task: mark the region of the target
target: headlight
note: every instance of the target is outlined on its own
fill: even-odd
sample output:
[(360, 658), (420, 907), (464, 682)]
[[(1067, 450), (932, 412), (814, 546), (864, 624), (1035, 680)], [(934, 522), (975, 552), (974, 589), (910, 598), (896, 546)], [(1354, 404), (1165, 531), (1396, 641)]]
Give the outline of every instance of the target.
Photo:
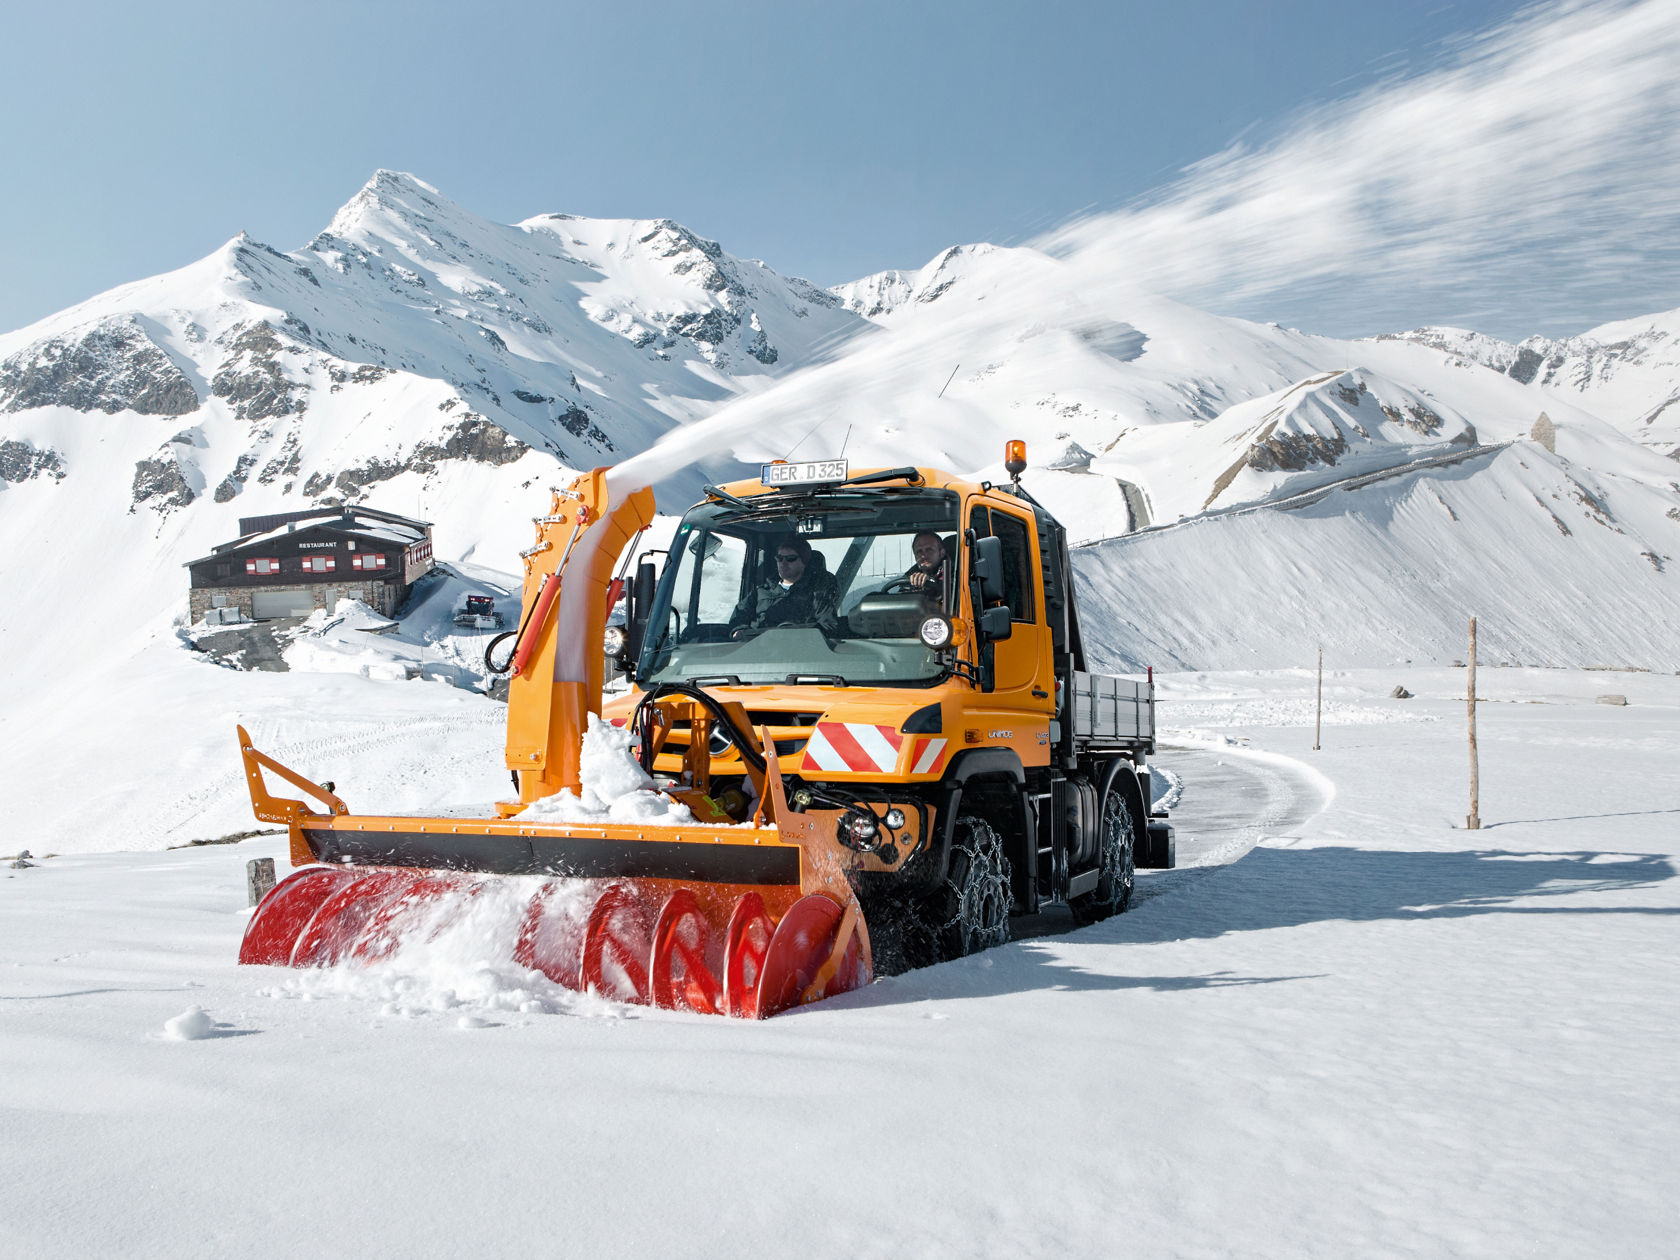
[(919, 636), (924, 645), (933, 649), (942, 648), (951, 642), (953, 631), (952, 624), (948, 618), (938, 614), (927, 617), (921, 624), (919, 630)]
[(867, 813), (852, 813), (841, 817), (838, 825), (856, 841), (867, 842), (873, 839), (877, 833), (878, 825), (874, 815)]
[(896, 807), (892, 807), (886, 812), (884, 821), (889, 829), (896, 831), (902, 829), (906, 821), (906, 817), (903, 811)]
[(607, 628), (604, 635), (604, 649), (607, 656), (613, 658), (621, 657), (627, 648), (628, 638), (626, 630), (622, 627), (614, 626)]

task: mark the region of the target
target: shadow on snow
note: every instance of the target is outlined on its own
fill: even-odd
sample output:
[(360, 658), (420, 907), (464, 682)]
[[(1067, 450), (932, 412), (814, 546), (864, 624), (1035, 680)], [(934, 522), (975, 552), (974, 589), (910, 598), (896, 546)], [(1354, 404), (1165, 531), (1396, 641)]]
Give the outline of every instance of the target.
[(1677, 875), (1666, 855), (1582, 851), (1542, 853), (1481, 849), (1449, 852), (1385, 851), (1335, 847), (1298, 849), (1260, 847), (1233, 864), (1150, 874), (1140, 880), (1138, 899), (1127, 913), (1087, 928), (1057, 932), (1053, 913), (1018, 921), (1032, 936), (966, 959), (889, 978), (823, 1004), (892, 1005), (931, 999), (1044, 990), (1089, 991), (1190, 991), (1311, 979), (1315, 975), (1243, 976), (1224, 971), (1195, 975), (1117, 975), (1091, 971), (1062, 947), (1167, 943), (1326, 922), (1427, 921), (1482, 915), (1676, 915), (1680, 907), (1605, 904), (1605, 896), (1645, 889)]

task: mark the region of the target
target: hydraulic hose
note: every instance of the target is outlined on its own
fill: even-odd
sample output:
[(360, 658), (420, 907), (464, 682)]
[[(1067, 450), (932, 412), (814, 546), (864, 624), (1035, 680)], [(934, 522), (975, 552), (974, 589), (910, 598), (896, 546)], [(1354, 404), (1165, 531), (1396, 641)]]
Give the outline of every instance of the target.
[(643, 696), (633, 713), (630, 725), (640, 738), (639, 758), (644, 769), (651, 774), (653, 761), (651, 732), (653, 707), (660, 698), (669, 695), (683, 695), (700, 703), (729, 733), (744, 762), (754, 770), (762, 774), (766, 769), (765, 757), (752, 749), (753, 736), (750, 730), (744, 731), (735, 723), (724, 706), (700, 687), (684, 682), (658, 683)]

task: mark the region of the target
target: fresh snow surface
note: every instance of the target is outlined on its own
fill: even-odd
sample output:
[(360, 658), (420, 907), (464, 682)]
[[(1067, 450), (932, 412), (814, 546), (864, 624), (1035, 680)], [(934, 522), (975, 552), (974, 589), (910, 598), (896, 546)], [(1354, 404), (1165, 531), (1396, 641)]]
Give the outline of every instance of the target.
[[(1059, 928), (963, 961), (918, 971), (759, 1025), (626, 1007), (561, 989), (510, 962), (522, 889), (475, 898), (475, 915), (391, 971), (239, 968), (246, 859), (285, 853), (281, 837), (166, 852), (61, 854), (0, 872), (0, 1156), (10, 1170), (0, 1254), (271, 1255), (321, 1249), (388, 1257), (456, 1250), (577, 1254), (1040, 1255), (1664, 1255), (1680, 1222), (1670, 1184), (1680, 1149), (1680, 1091), (1672, 1069), (1680, 916), (1672, 758), (1680, 733), (1680, 679), (1650, 674), (1487, 668), (1480, 671), (1481, 832), (1466, 832), (1465, 671), (1399, 667), (1326, 673), (1322, 751), (1312, 751), (1315, 676), (1307, 670), (1161, 676), (1162, 722), (1172, 740), (1208, 751), (1158, 756), (1201, 768), (1175, 784), (1182, 847), (1224, 813), (1223, 851), (1178, 871), (1142, 873), (1133, 909), (1090, 929)], [(439, 758), (429, 731), (398, 719), (374, 764)], [(453, 799), (456, 784), (440, 774), (431, 797)], [(167, 794), (154, 783), (130, 808)]]

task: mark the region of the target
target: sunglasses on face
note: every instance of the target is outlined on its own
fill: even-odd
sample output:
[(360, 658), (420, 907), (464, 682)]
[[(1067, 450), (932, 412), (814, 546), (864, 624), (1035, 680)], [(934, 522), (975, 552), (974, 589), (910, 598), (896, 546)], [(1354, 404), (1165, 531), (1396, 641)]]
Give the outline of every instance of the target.
[(778, 562), (795, 562), (802, 558), (796, 553), (778, 553), (777, 558)]

